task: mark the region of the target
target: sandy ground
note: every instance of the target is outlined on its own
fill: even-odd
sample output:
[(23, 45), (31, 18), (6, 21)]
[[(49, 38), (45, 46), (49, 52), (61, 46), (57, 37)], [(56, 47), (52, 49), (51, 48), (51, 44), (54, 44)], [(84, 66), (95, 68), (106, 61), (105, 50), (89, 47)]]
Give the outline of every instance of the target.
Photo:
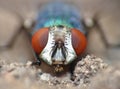
[[(74, 70), (72, 76), (70, 72), (69, 72), (66, 74), (60, 76), (56, 76), (59, 74), (57, 74), (53, 76), (48, 73), (42, 72), (43, 71), (39, 68), (34, 67), (36, 66), (31, 66), (31, 62), (30, 61), (25, 64), (21, 63), (8, 63), (3, 60), (0, 60), (0, 87), (3, 89), (37, 89), (58, 89), (75, 89), (80, 88), (84, 89), (86, 88), (88, 89), (89, 87), (93, 82), (92, 78), (93, 78), (98, 74), (104, 72), (106, 72), (109, 68), (111, 71), (111, 69), (107, 64), (103, 62), (103, 60), (92, 55), (89, 55), (87, 56), (77, 63)], [(93, 88), (96, 89), (98, 88)], [(118, 89), (117, 87), (116, 89)]]
[(52, 89), (120, 89), (120, 84), (119, 86), (120, 78), (120, 72), (119, 67), (114, 67), (107, 64), (102, 59), (92, 55), (89, 55), (87, 56), (77, 63), (73, 72), (73, 75), (70, 75), (70, 73), (68, 73), (59, 77), (57, 76), (53, 76), (48, 73), (42, 72), (43, 71), (39, 68), (34, 67), (36, 66), (31, 66), (31, 62), (29, 60), (26, 64), (22, 63), (18, 63), (14, 62), (12, 63), (8, 63), (4, 60), (0, 60), (0, 85), (1, 89), (49, 89), (47, 88)]

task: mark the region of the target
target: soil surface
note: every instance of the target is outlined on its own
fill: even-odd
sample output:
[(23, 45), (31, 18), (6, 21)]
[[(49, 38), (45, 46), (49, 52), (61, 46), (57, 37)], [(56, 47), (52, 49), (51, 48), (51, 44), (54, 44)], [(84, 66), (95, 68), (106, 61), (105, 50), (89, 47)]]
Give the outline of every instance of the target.
[[(98, 80), (93, 81), (95, 77), (103, 72), (104, 72), (108, 73), (109, 71), (107, 70), (112, 70), (112, 67), (109, 66), (105, 63), (104, 63), (102, 59), (92, 55), (87, 55), (87, 56), (77, 63), (73, 72), (73, 74), (68, 73), (63, 76), (58, 76), (60, 77), (50, 75), (49, 73), (41, 72), (43, 71), (39, 68), (35, 68), (37, 67), (30, 65), (33, 63), (30, 61), (29, 60), (26, 64), (22, 63), (8, 63), (5, 61), (1, 59), (0, 62), (0, 85), (1, 89), (49, 89), (79, 89), (77, 88), (85, 89), (90, 88), (92, 84), (96, 81), (97, 82)], [(120, 71), (117, 72), (120, 74)], [(98, 89), (97, 87), (96, 89)], [(117, 87), (116, 89), (118, 89)]]

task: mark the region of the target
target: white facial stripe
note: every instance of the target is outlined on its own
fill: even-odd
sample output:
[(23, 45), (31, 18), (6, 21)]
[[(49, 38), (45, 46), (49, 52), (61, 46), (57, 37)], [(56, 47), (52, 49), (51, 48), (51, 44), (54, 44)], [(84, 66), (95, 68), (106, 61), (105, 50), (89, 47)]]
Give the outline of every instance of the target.
[[(60, 36), (63, 32), (65, 37), (64, 39), (66, 39), (64, 41), (64, 45), (66, 49), (67, 55), (66, 54), (65, 64), (68, 64), (75, 59), (77, 55), (76, 54), (72, 46), (72, 42), (71, 33), (70, 29), (69, 29), (65, 27), (62, 29), (60, 29), (55, 26), (55, 27), (50, 28), (49, 32), (48, 41), (45, 47), (42, 52), (41, 51), (40, 58), (41, 58), (50, 65), (52, 65), (52, 57), (51, 59), (52, 55), (53, 47), (55, 44), (55, 39), (54, 38), (57, 31), (62, 33), (60, 33)], [(64, 60), (63, 57), (61, 50), (62, 49), (58, 50), (57, 51), (57, 52), (55, 56), (54, 57), (55, 59), (53, 60), (58, 61), (63, 61)]]
[(76, 58), (77, 56), (73, 48), (72, 43), (72, 37), (70, 36), (72, 36), (70, 31), (66, 34), (65, 41), (65, 46), (68, 53), (67, 55), (65, 64), (68, 64)]
[(51, 52), (53, 45), (54, 47), (55, 41), (52, 39), (54, 39), (54, 35), (50, 30), (48, 36), (48, 41), (45, 47), (42, 52), (41, 51), (40, 58), (41, 58), (50, 65), (52, 64), (51, 56)]

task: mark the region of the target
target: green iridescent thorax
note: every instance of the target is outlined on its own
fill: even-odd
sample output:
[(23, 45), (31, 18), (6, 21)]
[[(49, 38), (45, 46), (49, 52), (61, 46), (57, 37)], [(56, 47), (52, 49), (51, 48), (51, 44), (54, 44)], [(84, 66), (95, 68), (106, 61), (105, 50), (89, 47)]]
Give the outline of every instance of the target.
[(70, 4), (71, 5), (64, 3), (60, 2), (56, 3), (58, 2), (55, 3), (51, 3), (46, 5), (42, 7), (41, 8), (40, 13), (39, 11), (38, 15), (36, 19), (36, 22), (33, 33), (35, 33), (38, 29), (46, 27), (60, 26), (58, 25), (64, 26), (71, 29), (71, 28), (75, 28), (79, 30), (84, 33), (85, 33), (85, 30), (83, 30), (82, 23), (80, 21), (81, 19), (79, 14), (80, 14), (78, 10), (74, 6)]
[(57, 19), (59, 18), (55, 19), (52, 18), (44, 24), (44, 27), (50, 27), (57, 26), (61, 25), (69, 28), (73, 28), (73, 26), (66, 21), (68, 20), (61, 19)]

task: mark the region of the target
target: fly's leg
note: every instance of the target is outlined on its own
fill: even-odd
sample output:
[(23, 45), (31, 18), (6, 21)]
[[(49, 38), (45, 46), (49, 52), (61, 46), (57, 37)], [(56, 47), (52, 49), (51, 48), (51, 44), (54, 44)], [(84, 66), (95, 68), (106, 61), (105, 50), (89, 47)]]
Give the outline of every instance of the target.
[(28, 36), (31, 35), (30, 33), (35, 23), (35, 20), (33, 18), (29, 19), (31, 18), (24, 20), (24, 19), (21, 15), (16, 12), (13, 13), (17, 14), (15, 15), (19, 17), (21, 22), (20, 26), (13, 34), (11, 38), (7, 43), (0, 45), (0, 50), (4, 50), (8, 48), (11, 48), (15, 42), (17, 38), (23, 30), (27, 32), (25, 33), (28, 33)]
[(31, 63), (33, 64), (31, 65), (36, 65), (40, 66), (41, 64), (41, 62), (39, 56), (35, 53), (34, 57), (35, 55), (35, 61)]
[[(26, 30), (28, 33), (32, 33), (32, 30), (35, 24), (35, 21), (32, 19), (27, 19), (25, 20), (23, 25)], [(40, 66), (41, 64), (41, 62), (38, 54), (37, 54), (33, 51), (34, 56), (35, 60), (36, 61), (33, 61), (31, 65), (36, 65)], [(31, 34), (28, 34), (30, 38), (31, 38)]]
[(28, 33), (31, 33), (35, 25), (35, 21), (36, 20), (29, 18), (25, 20), (23, 24), (24, 29), (25, 28)]
[[(4, 45), (0, 45), (0, 50), (4, 50), (12, 47), (20, 34), (22, 31), (25, 31), (26, 33), (29, 37), (30, 39), (31, 37), (31, 32), (33, 28), (35, 23), (34, 19), (30, 19), (30, 18), (25, 20), (21, 17), (23, 16), (20, 16), (20, 15), (16, 13), (17, 15), (21, 20), (21, 25), (19, 29), (15, 32), (14, 33), (9, 41), (5, 44)], [(34, 54), (34, 58), (35, 56), (36, 61), (31, 64), (33, 65), (40, 65), (41, 63), (39, 56), (37, 54), (33, 52)]]
[(103, 31), (104, 30), (101, 26), (97, 18), (94, 19), (95, 26), (98, 30), (104, 43), (107, 49), (108, 48), (119, 48), (120, 46), (120, 44), (116, 45), (112, 45), (108, 43), (110, 42), (108, 42)]
[(98, 22), (99, 18), (96, 14), (96, 17), (95, 15), (93, 19), (94, 23), (94, 27), (97, 28), (99, 33), (100, 33), (102, 40), (103, 41), (106, 48), (110, 47), (110, 46), (106, 38), (102, 28), (100, 25), (99, 20)]
[(106, 48), (110, 47), (110, 46), (106, 38), (102, 28), (100, 25), (99, 20), (98, 22), (99, 18), (98, 14), (94, 15), (96, 16), (89, 18), (91, 17), (88, 17), (82, 20), (83, 24), (85, 28), (86, 30), (87, 28), (87, 32), (86, 37), (92, 29), (92, 28), (96, 28), (100, 34), (103, 42), (106, 47)]
[(10, 40), (5, 44), (4, 45), (0, 45), (0, 50), (5, 50), (3, 49), (11, 48), (15, 42), (17, 38), (22, 31), (23, 30), (23, 26), (21, 26), (12, 36)]
[(34, 60), (31, 65), (33, 66), (36, 65), (40, 66), (41, 65), (41, 61), (40, 60), (42, 59), (40, 59), (38, 54), (33, 51), (33, 48), (32, 50), (33, 55), (34, 53), (34, 58), (35, 62)]

